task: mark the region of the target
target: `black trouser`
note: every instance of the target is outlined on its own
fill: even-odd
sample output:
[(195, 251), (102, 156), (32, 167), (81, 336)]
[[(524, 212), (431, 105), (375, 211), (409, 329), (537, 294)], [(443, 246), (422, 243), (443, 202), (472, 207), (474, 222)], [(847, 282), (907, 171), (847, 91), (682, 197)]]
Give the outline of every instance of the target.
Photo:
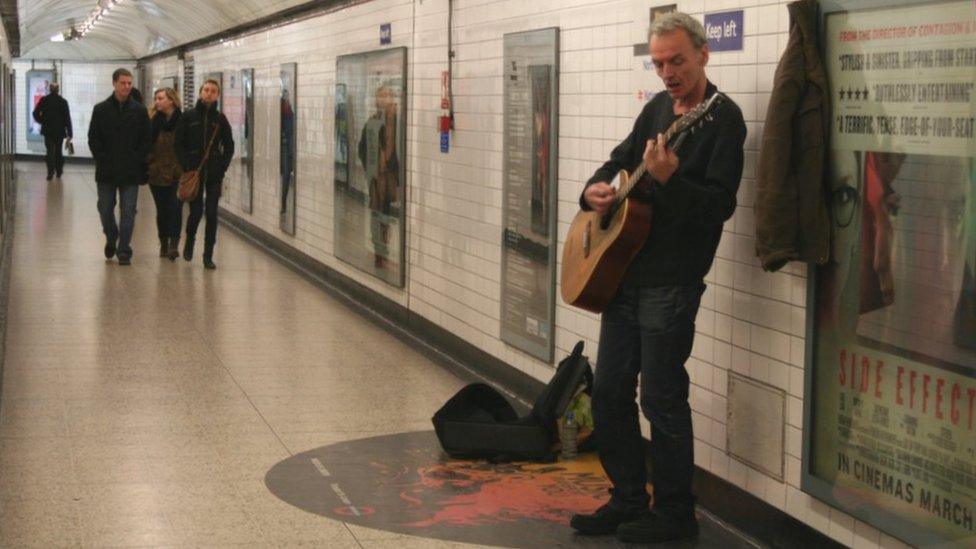
[(218, 220), (218, 202), (220, 198), (222, 189), (222, 177), (216, 180), (208, 180), (206, 185), (202, 186), (196, 198), (190, 202), (190, 212), (187, 222), (186, 237), (189, 242), (195, 240), (197, 229), (204, 212), (204, 204), (206, 216), (204, 258), (211, 258), (216, 239)]
[(59, 176), (63, 173), (64, 161), (62, 148), (64, 137), (57, 137), (45, 136), (47, 172), (48, 178), (56, 174)]
[(182, 224), (182, 204), (178, 199), (176, 193), (178, 186), (175, 182), (167, 186), (149, 185), (156, 207), (156, 221), (159, 239), (170, 238), (179, 238)]
[(694, 324), (704, 285), (641, 288), (623, 287), (603, 313), (592, 401), (592, 408), (600, 460), (612, 484), (610, 506), (623, 511), (641, 511), (647, 509), (649, 498), (646, 488), (647, 473), (635, 399), (639, 373), (641, 408), (651, 424), (652, 438), (650, 451), (655, 512), (680, 521), (693, 516), (692, 474), (694, 469), (692, 419), (688, 401), (690, 380), (684, 365), (691, 351), (695, 328)]

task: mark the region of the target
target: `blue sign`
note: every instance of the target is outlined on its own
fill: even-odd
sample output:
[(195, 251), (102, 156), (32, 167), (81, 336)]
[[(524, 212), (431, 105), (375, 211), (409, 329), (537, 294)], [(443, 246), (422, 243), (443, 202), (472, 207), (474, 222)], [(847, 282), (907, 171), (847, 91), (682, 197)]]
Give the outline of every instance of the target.
[(704, 26), (709, 48), (711, 52), (732, 51), (743, 51), (744, 14), (743, 10), (737, 10), (718, 13), (706, 14), (704, 18)]
[(380, 31), (380, 45), (386, 45), (391, 43), (392, 38), (391, 23), (381, 24)]
[(449, 144), (450, 132), (446, 131), (440, 132), (440, 151), (443, 153), (449, 153)]

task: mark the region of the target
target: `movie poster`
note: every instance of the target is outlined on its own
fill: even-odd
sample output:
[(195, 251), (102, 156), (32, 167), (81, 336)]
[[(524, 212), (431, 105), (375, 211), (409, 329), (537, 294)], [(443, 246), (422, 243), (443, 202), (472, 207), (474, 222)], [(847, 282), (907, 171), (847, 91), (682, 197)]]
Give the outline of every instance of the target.
[(279, 76), (280, 80), (280, 163), (279, 167), (280, 181), (280, 204), (279, 213), (281, 230), (290, 235), (296, 235), (296, 171), (297, 149), (297, 107), (296, 94), (297, 63), (287, 63), (281, 65)]
[(976, 278), (976, 177), (974, 132), (976, 65), (976, 7), (970, 0), (893, 6), (826, 14), (826, 62), (832, 98), (830, 171), (832, 175), (833, 262), (817, 270), (811, 368), (808, 386), (807, 458), (803, 489), (911, 544), (922, 547), (976, 547)]
[(501, 333), (503, 341), (546, 362), (552, 362), (555, 303), (555, 222), (557, 173), (556, 124), (558, 117), (558, 29), (552, 28), (504, 35), (504, 61), (503, 226)]
[(33, 119), (33, 112), (38, 103), (49, 93), (49, 88), (50, 84), (56, 82), (55, 72), (52, 70), (31, 70), (26, 73), (27, 103), (27, 122), (25, 126), (27, 130), (27, 141), (44, 144), (44, 138), (41, 133), (41, 125)]
[(405, 284), (405, 255), (406, 67), (406, 48), (394, 48), (338, 57), (336, 65), (334, 169), (335, 208), (334, 212), (335, 254), (341, 260), (394, 286), (401, 287)]

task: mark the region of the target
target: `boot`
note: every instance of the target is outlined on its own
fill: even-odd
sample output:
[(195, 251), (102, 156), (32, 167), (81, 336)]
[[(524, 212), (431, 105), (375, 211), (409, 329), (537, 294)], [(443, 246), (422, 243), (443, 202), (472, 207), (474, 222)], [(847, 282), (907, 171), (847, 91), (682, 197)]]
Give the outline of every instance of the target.
[(169, 259), (174, 260), (178, 258), (180, 254), (179, 249), (179, 244), (180, 238), (178, 236), (168, 238), (168, 248), (167, 255)]
[(217, 268), (215, 263), (213, 261), (213, 243), (206, 243), (203, 256), (203, 264), (205, 269), (210, 270), (214, 270)]
[(160, 244), (160, 248), (159, 257), (167, 257), (169, 252), (169, 239), (166, 237), (159, 237)]
[(195, 241), (194, 237), (187, 236), (185, 240), (183, 254), (183, 258), (187, 261), (192, 261)]

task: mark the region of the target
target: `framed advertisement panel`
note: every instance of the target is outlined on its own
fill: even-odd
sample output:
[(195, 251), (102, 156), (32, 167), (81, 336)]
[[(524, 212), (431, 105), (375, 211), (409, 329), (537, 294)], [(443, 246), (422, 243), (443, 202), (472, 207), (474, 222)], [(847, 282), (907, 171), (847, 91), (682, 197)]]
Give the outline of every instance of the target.
[(976, 547), (976, 409), (976, 140), (973, 129), (976, 118), (976, 6), (972, 1), (907, 2), (907, 1), (822, 2), (825, 67), (830, 85), (832, 120), (830, 130), (830, 200), (833, 228), (833, 261), (817, 270), (809, 289), (813, 317), (809, 325), (805, 404), (802, 490), (917, 547)]
[(405, 285), (405, 178), (406, 140), (405, 136), (406, 96), (406, 48), (400, 47), (337, 57), (335, 103), (334, 183), (335, 193), (335, 253), (338, 258), (397, 287)]
[(246, 213), (253, 213), (253, 190), (254, 168), (253, 148), (254, 98), (254, 68), (240, 70), (239, 78), (243, 103), (239, 131), (241, 170), (241, 208)]
[(280, 86), (280, 205), (279, 213), (281, 230), (290, 235), (296, 235), (296, 188), (297, 132), (297, 63), (285, 63), (280, 66), (279, 80)]
[(503, 341), (547, 362), (552, 362), (554, 345), (557, 196), (558, 83), (559, 28), (548, 28), (505, 35), (503, 47), (504, 62), (503, 222), (501, 280), (501, 336)]
[(39, 143), (43, 146), (44, 138), (41, 134), (41, 125), (34, 120), (32, 114), (34, 109), (43, 97), (49, 93), (49, 88), (50, 84), (56, 82), (56, 73), (52, 70), (31, 70), (26, 72), (26, 104), (27, 108), (25, 129), (28, 143)]

